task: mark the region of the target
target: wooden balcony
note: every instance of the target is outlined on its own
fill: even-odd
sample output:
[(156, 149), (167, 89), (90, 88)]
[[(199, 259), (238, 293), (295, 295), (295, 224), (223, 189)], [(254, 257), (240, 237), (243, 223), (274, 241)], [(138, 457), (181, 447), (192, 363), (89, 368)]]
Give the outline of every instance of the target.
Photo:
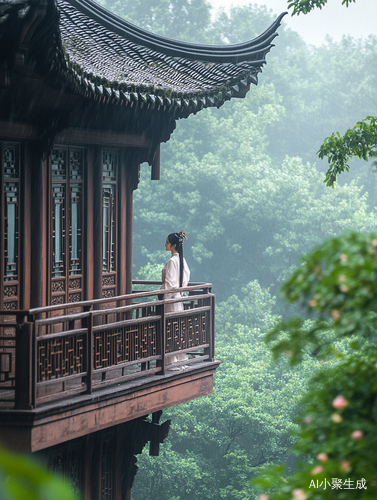
[[(34, 451), (48, 447), (191, 400), (212, 392), (212, 377), (219, 363), (214, 361), (214, 341), (215, 295), (211, 293), (212, 284), (196, 283), (181, 289), (186, 294), (179, 299), (164, 300), (163, 295), (172, 291), (156, 290), (159, 282), (133, 282), (138, 288), (156, 288), (148, 291), (138, 291), (130, 295), (46, 307), (25, 311), (2, 311), (0, 329), (0, 439), (15, 449)], [(183, 302), (183, 311), (166, 313), (166, 305)], [(173, 362), (177, 354), (185, 354), (184, 360)]]

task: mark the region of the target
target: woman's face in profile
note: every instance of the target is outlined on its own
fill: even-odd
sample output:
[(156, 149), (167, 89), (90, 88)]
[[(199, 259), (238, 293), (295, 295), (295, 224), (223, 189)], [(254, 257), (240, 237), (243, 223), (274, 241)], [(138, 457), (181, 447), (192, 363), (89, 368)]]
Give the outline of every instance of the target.
[(165, 246), (166, 251), (174, 251), (176, 245), (171, 245), (167, 237), (166, 241)]

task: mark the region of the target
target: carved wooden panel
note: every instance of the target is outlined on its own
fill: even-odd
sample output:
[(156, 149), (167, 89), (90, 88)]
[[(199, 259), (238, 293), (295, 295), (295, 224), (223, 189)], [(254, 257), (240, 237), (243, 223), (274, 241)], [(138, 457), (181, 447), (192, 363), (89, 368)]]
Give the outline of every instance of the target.
[[(2, 408), (7, 407), (12, 408), (14, 404), (15, 374), (16, 343), (15, 336), (15, 327), (11, 325), (8, 327), (4, 327), (0, 328), (0, 400)], [(7, 322), (6, 319), (11, 317), (3, 316), (1, 320)]]
[(18, 301), (13, 301), (11, 302), (4, 302), (3, 309), (7, 311), (16, 310), (18, 309)]
[(51, 286), (52, 292), (64, 292), (65, 290), (65, 281), (63, 280), (57, 280), (59, 281), (53, 280)]
[(102, 278), (102, 286), (108, 286), (115, 285), (115, 275), (104, 275)]
[(206, 312), (180, 317), (166, 319), (166, 348), (165, 352), (168, 353), (193, 347), (208, 344), (206, 331), (207, 329), (208, 313)]
[(37, 382), (61, 378), (67, 376), (81, 373), (86, 371), (85, 360), (85, 349), (86, 335), (72, 335), (63, 338), (47, 339), (38, 341), (37, 354)]
[(4, 286), (4, 294), (3, 292), (4, 297), (17, 297), (18, 294), (17, 289), (17, 285), (13, 285), (11, 286)]
[(144, 324), (140, 324), (103, 331), (96, 331), (94, 334), (94, 369), (105, 368), (129, 361), (133, 361), (159, 355), (160, 351), (159, 345), (157, 341), (157, 323), (149, 322)]

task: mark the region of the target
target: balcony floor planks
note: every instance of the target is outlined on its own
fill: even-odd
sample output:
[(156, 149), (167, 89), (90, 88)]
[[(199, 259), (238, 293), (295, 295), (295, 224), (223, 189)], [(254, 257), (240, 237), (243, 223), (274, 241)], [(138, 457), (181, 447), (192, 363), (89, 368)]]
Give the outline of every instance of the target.
[(13, 450), (34, 452), (125, 422), (186, 402), (205, 395), (211, 394), (213, 390), (213, 375), (220, 362), (204, 362), (193, 366), (189, 366), (182, 371), (167, 371), (165, 375), (156, 375), (124, 383), (117, 386), (95, 391), (93, 394), (80, 395), (65, 401), (48, 404), (34, 410), (0, 410), (0, 441)]

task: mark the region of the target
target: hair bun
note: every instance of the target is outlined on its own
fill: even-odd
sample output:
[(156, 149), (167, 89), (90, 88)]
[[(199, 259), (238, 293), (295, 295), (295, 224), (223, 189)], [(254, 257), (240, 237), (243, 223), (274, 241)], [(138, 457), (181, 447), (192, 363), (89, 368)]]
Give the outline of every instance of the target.
[(179, 241), (179, 243), (183, 245), (183, 241), (188, 238), (185, 232), (184, 231), (180, 231), (180, 232), (176, 234)]

